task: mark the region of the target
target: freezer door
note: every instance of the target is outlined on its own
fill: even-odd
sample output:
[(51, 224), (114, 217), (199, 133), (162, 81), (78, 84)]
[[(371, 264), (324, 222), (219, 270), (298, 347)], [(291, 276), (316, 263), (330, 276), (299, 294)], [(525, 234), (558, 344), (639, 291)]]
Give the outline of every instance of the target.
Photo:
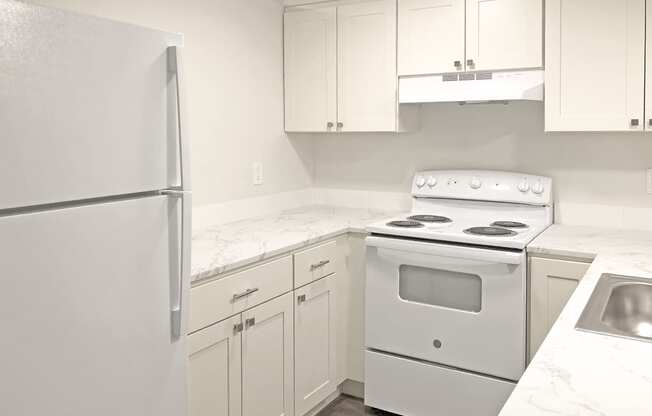
[(176, 72), (169, 70), (167, 46), (182, 45), (182, 36), (10, 0), (0, 0), (0, 127), (0, 175), (2, 179), (0, 209), (141, 192), (179, 185), (178, 159), (177, 84)]
[[(174, 336), (170, 312), (175, 306), (179, 267), (181, 199), (156, 196), (146, 198), (0, 217), (0, 327), (2, 331), (0, 338), (0, 415), (25, 416), (43, 415), (58, 416), (182, 416), (186, 414), (185, 389), (185, 337)], [(182, 333), (185, 333), (185, 320), (182, 312)]]

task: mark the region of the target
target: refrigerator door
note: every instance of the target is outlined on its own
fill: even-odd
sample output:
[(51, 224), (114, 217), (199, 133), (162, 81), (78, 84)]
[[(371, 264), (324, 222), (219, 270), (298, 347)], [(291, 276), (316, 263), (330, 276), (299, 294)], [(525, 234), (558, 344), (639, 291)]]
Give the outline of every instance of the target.
[[(0, 339), (0, 414), (16, 416), (48, 415), (53, 416), (182, 416), (186, 414), (185, 383), (185, 336), (175, 336), (170, 311), (176, 308), (180, 265), (181, 234), (189, 234), (181, 226), (182, 199), (163, 196), (150, 197), (0, 217), (0, 325), (2, 332)], [(183, 311), (181, 334), (186, 333)], [(187, 277), (182, 286), (189, 286)]]
[(11, 208), (134, 193), (180, 186), (179, 155), (177, 73), (169, 68), (168, 47), (182, 45), (182, 36), (11, 0), (0, 0), (0, 124), (2, 130), (0, 144), (0, 176), (3, 180), (0, 210)]

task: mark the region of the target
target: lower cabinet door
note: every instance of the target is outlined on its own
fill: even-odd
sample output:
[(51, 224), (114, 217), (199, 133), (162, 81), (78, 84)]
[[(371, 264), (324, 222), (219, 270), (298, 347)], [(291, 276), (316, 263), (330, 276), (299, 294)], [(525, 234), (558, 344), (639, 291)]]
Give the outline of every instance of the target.
[(529, 359), (533, 358), (546, 336), (575, 290), (577, 286), (589, 267), (589, 263), (556, 259), (531, 257), (529, 262), (530, 286), (530, 346)]
[(335, 391), (337, 386), (336, 375), (336, 333), (337, 329), (336, 312), (336, 275), (333, 274), (294, 291), (295, 307), (294, 313), (295, 337), (295, 408), (297, 416), (302, 416)]
[(247, 416), (293, 416), (294, 412), (293, 391), (294, 384), (293, 321), (293, 300), (292, 293), (288, 293), (242, 313), (244, 328), (242, 335), (242, 415)]
[(233, 317), (222, 321), (193, 334), (188, 337), (188, 349), (189, 355), (188, 368), (189, 416), (238, 416), (242, 415), (241, 402), (241, 337), (240, 333), (241, 315)]

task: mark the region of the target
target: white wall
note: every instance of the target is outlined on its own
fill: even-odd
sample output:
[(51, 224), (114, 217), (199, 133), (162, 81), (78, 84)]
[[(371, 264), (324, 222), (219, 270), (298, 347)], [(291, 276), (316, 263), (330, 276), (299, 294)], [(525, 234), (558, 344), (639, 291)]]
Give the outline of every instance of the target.
[[(282, 0), (34, 0), (40, 4), (49, 5), (165, 30), (184, 33), (186, 47), (185, 56), (189, 122), (192, 139), (192, 168), (195, 205), (203, 205), (309, 187), (311, 180), (310, 162), (311, 150), (308, 142), (291, 143), (283, 131)], [(252, 162), (263, 162), (264, 185), (252, 186)]]
[(620, 207), (652, 209), (652, 195), (646, 194), (645, 169), (652, 166), (652, 134), (561, 133), (547, 134), (543, 133), (543, 106), (538, 103), (513, 103), (509, 105), (460, 106), (456, 104), (429, 104), (421, 109), (422, 130), (412, 134), (347, 134), (337, 135), (311, 134), (297, 135), (296, 140), (311, 141), (314, 146), (314, 186), (322, 188), (340, 188), (400, 192), (408, 191), (413, 173), (420, 169), (477, 168), (512, 170), (552, 176), (556, 187), (556, 201), (570, 214), (572, 207), (580, 207), (581, 211), (566, 216), (566, 222), (581, 223), (583, 215), (588, 223), (595, 223), (595, 213), (613, 213), (612, 207), (618, 207), (618, 215), (625, 215)]
[[(415, 170), (434, 168), (478, 168), (515, 170), (552, 176), (555, 181), (559, 220), (569, 223), (598, 223), (600, 215), (620, 215), (621, 219), (652, 221), (652, 197), (645, 192), (645, 169), (652, 166), (652, 135), (591, 133), (543, 134), (543, 107), (536, 103), (514, 103), (507, 106), (489, 106), (427, 105), (422, 108), (422, 130), (411, 134), (293, 134), (288, 138), (283, 131), (282, 48), (282, 0), (34, 0), (42, 3), (185, 34), (190, 126), (193, 144), (192, 161), (196, 205), (207, 205), (206, 216), (224, 211), (224, 202), (285, 192), (288, 196), (272, 196), (273, 206), (293, 205), (302, 197), (287, 192), (307, 187), (353, 189), (368, 191), (406, 192)], [(266, 184), (257, 187), (251, 184), (251, 163), (263, 161)], [(258, 198), (253, 204), (263, 204), (270, 198)], [(250, 202), (240, 200), (237, 211)], [(351, 199), (346, 193), (338, 198)]]

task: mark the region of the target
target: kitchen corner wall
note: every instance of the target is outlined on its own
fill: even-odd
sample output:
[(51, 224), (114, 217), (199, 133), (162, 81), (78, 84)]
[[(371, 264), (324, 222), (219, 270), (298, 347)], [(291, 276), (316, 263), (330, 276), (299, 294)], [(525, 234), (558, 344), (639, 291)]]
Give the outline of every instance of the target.
[(426, 169), (457, 169), (461, 168), (511, 170), (550, 176), (554, 179), (557, 221), (569, 224), (594, 225), (611, 225), (617, 227), (631, 228), (641, 221), (643, 228), (652, 228), (652, 196), (646, 193), (645, 169), (652, 166), (652, 133), (544, 133), (543, 104), (519, 102), (506, 105), (486, 105), (428, 104), (421, 108), (422, 127), (418, 132), (406, 134), (351, 133), (334, 135), (322, 134), (290, 135), (295, 142), (310, 142), (314, 147), (314, 187), (319, 188), (352, 189), (371, 191), (409, 192), (411, 179), (415, 171)]
[[(607, 225), (626, 228), (639, 227), (652, 229), (652, 196), (645, 191), (645, 169), (652, 166), (652, 133), (564, 133), (544, 134), (543, 129), (543, 106), (539, 103), (514, 103), (507, 105), (460, 106), (455, 104), (424, 105), (421, 109), (422, 128), (415, 133), (297, 134), (286, 135), (283, 131), (282, 0), (34, 0), (38, 3), (184, 34), (189, 125), (191, 129), (194, 202), (208, 222), (224, 219), (236, 219), (245, 214), (260, 215), (267, 206), (277, 209), (299, 205), (304, 201), (330, 201), (393, 208), (409, 204), (408, 192), (412, 176), (416, 170), (461, 168), (513, 170), (552, 176), (555, 182), (556, 220), (568, 224)], [(263, 162), (264, 185), (252, 186), (252, 166), (253, 162)]]
[[(182, 32), (185, 37), (186, 92), (188, 104), (188, 118), (192, 144), (193, 199), (196, 206), (222, 203), (226, 201), (272, 194), (308, 187), (311, 182), (311, 144), (303, 141), (291, 143), (283, 130), (283, 72), (282, 33), (283, 11), (282, 0), (35, 0), (34, 3), (61, 8), (173, 32)], [(252, 165), (255, 161), (263, 164), (264, 184), (256, 186), (252, 184)]]

